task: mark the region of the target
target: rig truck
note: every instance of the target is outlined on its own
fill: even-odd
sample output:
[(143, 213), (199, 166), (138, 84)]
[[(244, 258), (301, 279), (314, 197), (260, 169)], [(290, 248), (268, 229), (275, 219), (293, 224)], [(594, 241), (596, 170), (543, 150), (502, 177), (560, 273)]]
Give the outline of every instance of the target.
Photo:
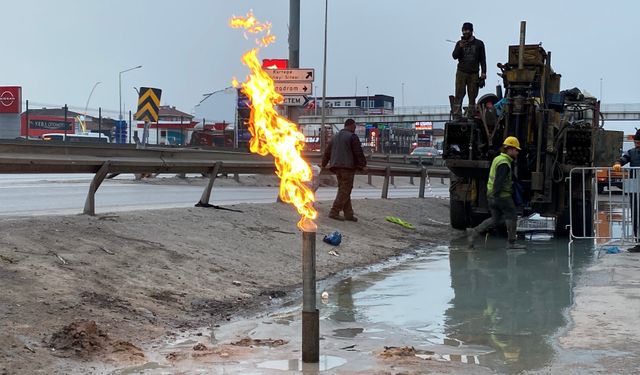
[(514, 164), (514, 171), (525, 192), (521, 215), (537, 213), (544, 217), (556, 217), (556, 232), (566, 232), (570, 214), (574, 223), (573, 233), (577, 236), (589, 236), (593, 225), (593, 200), (596, 195), (595, 173), (590, 170), (583, 172), (569, 184), (568, 178), (574, 168), (611, 166), (619, 157), (623, 139), (623, 132), (604, 130), (599, 100), (586, 96), (577, 89), (560, 91), (560, 75), (551, 68), (551, 54), (538, 45), (525, 45), (525, 21), (520, 24), (520, 44), (509, 46), (507, 64), (497, 64), (504, 84), (497, 87), (496, 94), (488, 94), (481, 97), (473, 114), (446, 122), (444, 131), (443, 160), (451, 173), (450, 194), (450, 223), (453, 228), (462, 229), (476, 225), (490, 215), (487, 206), (486, 190), (489, 168), (494, 157), (498, 155), (503, 141), (508, 136), (517, 136), (523, 149)]

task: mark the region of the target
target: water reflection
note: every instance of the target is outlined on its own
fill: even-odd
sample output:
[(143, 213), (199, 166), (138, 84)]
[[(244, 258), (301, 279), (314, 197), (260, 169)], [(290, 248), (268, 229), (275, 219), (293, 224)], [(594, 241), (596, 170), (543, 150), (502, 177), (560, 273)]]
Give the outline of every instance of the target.
[[(496, 352), (481, 357), (480, 363), (501, 371), (511, 373), (538, 367), (552, 359), (554, 351), (547, 341), (549, 337), (565, 324), (563, 310), (571, 305), (572, 284), (566, 247), (557, 241), (540, 241), (529, 244), (530, 251), (513, 252), (509, 251), (450, 251), (451, 284), (455, 294), (451, 307), (446, 312), (445, 334), (470, 344), (485, 345), (494, 348)], [(574, 272), (579, 271), (588, 260), (590, 252), (584, 249), (576, 249), (573, 268)]]
[(571, 261), (567, 256), (567, 241), (548, 239), (544, 241), (528, 241), (527, 251), (505, 251), (503, 240), (490, 241), (482, 250), (469, 250), (454, 241), (450, 246), (450, 251), (436, 250), (397, 266), (344, 279), (330, 291), (331, 303), (325, 307), (324, 314), (331, 322), (335, 338), (356, 336), (358, 340), (374, 339), (366, 334), (374, 328), (383, 328), (386, 340), (402, 345), (410, 345), (434, 351), (451, 360), (484, 365), (502, 373), (514, 373), (541, 367), (553, 358), (554, 352), (549, 337), (566, 324), (563, 311), (572, 304), (572, 290), (575, 277), (591, 259), (591, 245), (576, 243)]
[(318, 363), (305, 363), (298, 359), (297, 358), (284, 360), (274, 360), (262, 362), (257, 365), (258, 368), (290, 371), (301, 372), (306, 375), (317, 374), (320, 372), (327, 371), (340, 366), (346, 363), (346, 359), (335, 356), (321, 355)]

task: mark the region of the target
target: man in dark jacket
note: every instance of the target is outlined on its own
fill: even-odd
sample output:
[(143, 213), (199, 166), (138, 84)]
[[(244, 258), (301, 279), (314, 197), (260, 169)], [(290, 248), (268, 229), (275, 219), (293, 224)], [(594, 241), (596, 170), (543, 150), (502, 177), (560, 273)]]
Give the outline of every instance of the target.
[[(635, 189), (630, 189), (629, 194), (630, 198), (631, 212), (633, 227), (633, 233), (637, 243), (638, 240), (638, 225), (640, 221), (640, 194), (637, 190), (639, 183), (637, 182), (640, 177), (640, 170), (635, 169), (629, 172), (630, 181), (635, 181), (631, 183)], [(634, 136), (634, 148), (630, 149), (623, 154), (619, 161), (615, 163), (612, 169), (616, 172), (620, 172), (623, 165), (629, 164), (630, 167), (640, 167), (640, 130), (638, 130)], [(640, 244), (637, 244), (633, 247), (628, 249), (629, 252), (640, 252)]]
[[(475, 111), (475, 101), (478, 94), (479, 86), (479, 80), (483, 86), (487, 71), (486, 64), (486, 60), (485, 47), (483, 42), (473, 36), (473, 26), (470, 22), (465, 22), (462, 27), (462, 35), (461, 40), (456, 43), (452, 57), (458, 61), (455, 84), (455, 96), (453, 108), (453, 115), (457, 117), (461, 116), (462, 103), (465, 96), (465, 90), (469, 97), (469, 108), (468, 113), (473, 114)], [(478, 77), (479, 69), (481, 69), (480, 77)]]
[[(341, 221), (346, 220), (357, 222), (357, 218), (355, 217), (351, 203), (351, 192), (353, 188), (354, 179), (356, 170), (360, 170), (366, 168), (366, 161), (359, 138), (355, 133), (356, 125), (354, 119), (349, 119), (345, 121), (344, 128), (337, 134), (332, 139), (325, 150), (321, 165), (323, 169), (327, 167), (336, 174), (338, 185), (338, 191), (332, 207), (329, 214), (330, 218)], [(340, 211), (344, 211), (344, 218), (340, 216)]]

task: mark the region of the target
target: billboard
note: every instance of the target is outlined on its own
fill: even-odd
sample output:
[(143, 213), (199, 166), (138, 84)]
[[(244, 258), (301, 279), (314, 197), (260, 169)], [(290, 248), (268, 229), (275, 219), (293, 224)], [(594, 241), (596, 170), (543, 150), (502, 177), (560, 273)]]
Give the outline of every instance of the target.
[(70, 133), (74, 133), (75, 122), (75, 118), (67, 118), (66, 123), (64, 117), (52, 116), (43, 116), (39, 115), (33, 116), (29, 116), (29, 128), (27, 133), (27, 127), (26, 116), (24, 113), (21, 117), (21, 128), (20, 135), (27, 135), (35, 137), (39, 137), (47, 133), (64, 133), (66, 131)]
[(9, 114), (18, 114), (22, 112), (21, 99), (21, 87), (17, 86), (0, 86), (0, 113)]

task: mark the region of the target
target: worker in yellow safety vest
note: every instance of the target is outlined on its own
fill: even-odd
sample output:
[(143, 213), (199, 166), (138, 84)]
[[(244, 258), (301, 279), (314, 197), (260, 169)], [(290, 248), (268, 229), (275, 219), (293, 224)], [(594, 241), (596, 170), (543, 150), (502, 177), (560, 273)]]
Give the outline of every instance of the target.
[(510, 136), (504, 140), (502, 152), (493, 160), (490, 168), (489, 177), (487, 184), (487, 196), (491, 217), (485, 220), (475, 228), (468, 228), (466, 233), (469, 245), (472, 248), (479, 235), (496, 226), (505, 223), (507, 228), (508, 236), (507, 249), (523, 249), (527, 247), (522, 244), (516, 243), (516, 232), (517, 216), (516, 207), (513, 198), (513, 162), (517, 157), (521, 149), (519, 141), (516, 137)]

